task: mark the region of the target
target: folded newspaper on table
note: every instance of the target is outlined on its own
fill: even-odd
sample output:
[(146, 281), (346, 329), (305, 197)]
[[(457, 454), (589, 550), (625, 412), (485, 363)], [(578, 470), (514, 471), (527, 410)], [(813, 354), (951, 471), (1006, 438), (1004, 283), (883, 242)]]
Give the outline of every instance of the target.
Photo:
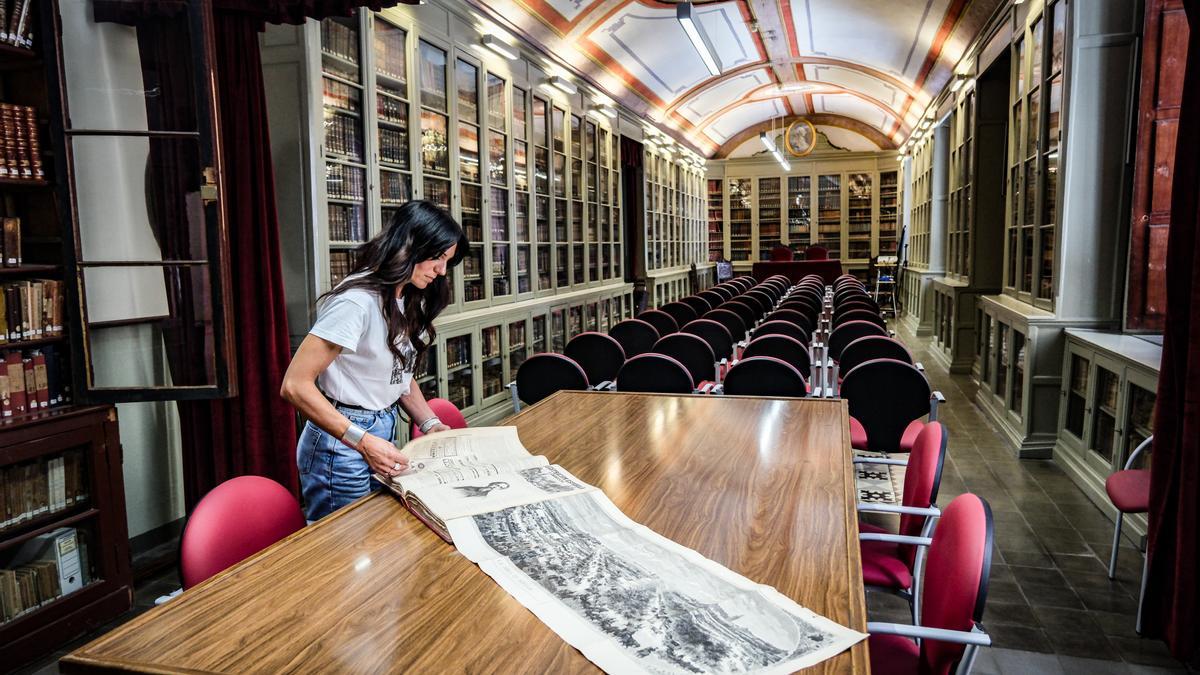
[(450, 542), (563, 639), (607, 672), (704, 673), (789, 673), (833, 657), (866, 637), (800, 606), (771, 587), (752, 582), (721, 565), (630, 520), (603, 493), (541, 457), (532, 457), (521, 445), (513, 427), (447, 431), (418, 439), (403, 449), (411, 460), (411, 471), (386, 483), (418, 517)]

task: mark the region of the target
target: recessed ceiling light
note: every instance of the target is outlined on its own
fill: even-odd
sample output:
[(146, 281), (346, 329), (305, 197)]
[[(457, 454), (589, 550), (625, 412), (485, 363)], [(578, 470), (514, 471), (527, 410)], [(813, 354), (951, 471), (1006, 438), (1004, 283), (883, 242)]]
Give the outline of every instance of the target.
[(509, 60), (518, 60), (519, 54), (515, 48), (502, 41), (494, 35), (486, 34), (481, 37), (481, 42), (485, 47)]

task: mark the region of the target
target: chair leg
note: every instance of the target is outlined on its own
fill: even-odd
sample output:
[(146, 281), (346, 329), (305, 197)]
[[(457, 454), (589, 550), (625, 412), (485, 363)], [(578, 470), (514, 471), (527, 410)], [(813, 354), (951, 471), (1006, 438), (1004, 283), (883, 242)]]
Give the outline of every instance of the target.
[(1111, 580), (1115, 578), (1115, 567), (1117, 563), (1117, 559), (1120, 541), (1120, 537), (1123, 521), (1123, 512), (1118, 512), (1115, 524), (1114, 535), (1112, 545), (1112, 549), (1108, 571), (1108, 576)]
[(1143, 570), (1138, 602), (1138, 607), (1135, 624), (1135, 630), (1140, 636), (1142, 633), (1143, 606), (1148, 578), (1148, 550), (1144, 554)]

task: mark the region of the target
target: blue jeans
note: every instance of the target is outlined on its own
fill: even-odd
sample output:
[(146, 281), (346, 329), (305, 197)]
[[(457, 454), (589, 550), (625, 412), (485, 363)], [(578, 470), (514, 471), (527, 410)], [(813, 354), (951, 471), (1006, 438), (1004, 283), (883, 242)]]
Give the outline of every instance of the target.
[[(299, 439), (297, 450), (297, 459), (306, 519), (311, 522), (319, 519), (371, 492), (381, 489), (381, 485), (372, 479), (370, 467), (360, 453), (308, 421)], [(374, 436), (389, 440), (394, 440), (397, 420), (396, 408), (377, 411), (367, 411), (337, 406), (339, 412)]]

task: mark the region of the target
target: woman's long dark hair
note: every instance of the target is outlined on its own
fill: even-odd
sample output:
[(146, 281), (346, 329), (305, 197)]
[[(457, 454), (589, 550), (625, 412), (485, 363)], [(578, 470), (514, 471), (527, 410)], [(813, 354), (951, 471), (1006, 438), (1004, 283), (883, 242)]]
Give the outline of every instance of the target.
[[(446, 261), (447, 269), (457, 265), (467, 253), (468, 242), (462, 229), (446, 212), (428, 201), (411, 201), (396, 209), (387, 227), (376, 236), (355, 250), (355, 267), (345, 281), (323, 295), (322, 299), (356, 288), (378, 293), (386, 323), (389, 349), (406, 370), (415, 370), (429, 344), (437, 337), (432, 322), (450, 302), (450, 276), (438, 276), (423, 289), (407, 283), (402, 289), (403, 313), (395, 301), (397, 287), (411, 279), (416, 264), (439, 257), (452, 246), (457, 246), (454, 256)], [(415, 362), (411, 363), (396, 343), (402, 335), (407, 336), (416, 352)]]

